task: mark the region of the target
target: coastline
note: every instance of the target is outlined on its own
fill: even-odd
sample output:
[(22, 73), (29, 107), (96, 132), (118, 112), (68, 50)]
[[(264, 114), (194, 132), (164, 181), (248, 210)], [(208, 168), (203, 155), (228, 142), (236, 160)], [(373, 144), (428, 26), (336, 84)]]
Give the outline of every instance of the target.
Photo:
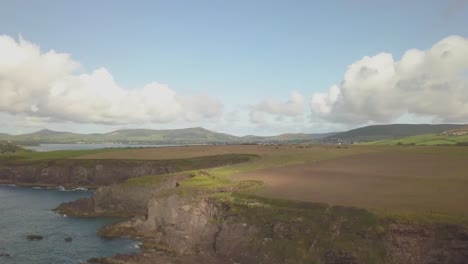
[[(355, 264), (368, 263), (401, 263), (422, 264), (444, 258), (451, 263), (461, 264), (468, 262), (468, 231), (466, 227), (454, 224), (435, 222), (423, 222), (380, 216), (368, 210), (359, 208), (261, 197), (254, 194), (254, 190), (262, 186), (261, 182), (248, 180), (236, 181), (211, 173), (221, 168), (230, 172), (238, 167), (223, 167), (229, 165), (259, 160), (257, 155), (240, 154), (186, 159), (145, 161), (76, 159), (15, 164), (10, 167), (6, 166), (0, 167), (0, 180), (10, 174), (8, 182), (16, 184), (15, 179), (26, 179), (31, 181), (24, 186), (59, 187), (66, 181), (68, 188), (79, 187), (75, 183), (85, 179), (102, 179), (91, 197), (61, 204), (54, 211), (73, 217), (91, 218), (98, 217), (121, 217), (126, 219), (118, 223), (102, 227), (97, 234), (103, 238), (129, 238), (141, 242), (141, 252), (137, 254), (116, 256), (107, 258), (90, 259), (88, 263), (133, 263), (137, 264), (156, 263), (196, 263), (202, 259), (205, 263), (304, 263), (314, 262), (324, 264), (349, 263)], [(301, 148), (287, 147), (293, 150), (306, 151)], [(284, 149), (272, 148), (279, 153)], [(240, 166), (252, 166), (254, 162)]]

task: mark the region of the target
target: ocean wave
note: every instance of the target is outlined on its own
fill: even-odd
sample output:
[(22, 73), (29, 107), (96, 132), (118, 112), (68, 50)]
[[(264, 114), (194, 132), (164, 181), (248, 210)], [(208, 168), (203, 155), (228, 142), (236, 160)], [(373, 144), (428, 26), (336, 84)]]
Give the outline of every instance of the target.
[(132, 244), (131, 247), (134, 248), (140, 248), (142, 244), (141, 242), (136, 242)]

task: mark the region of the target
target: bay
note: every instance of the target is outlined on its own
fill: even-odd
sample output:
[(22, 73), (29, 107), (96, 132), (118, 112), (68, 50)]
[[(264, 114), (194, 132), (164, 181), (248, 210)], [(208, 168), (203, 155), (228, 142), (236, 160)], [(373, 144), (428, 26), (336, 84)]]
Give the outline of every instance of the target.
[[(110, 256), (120, 253), (130, 253), (139, 251), (137, 242), (125, 239), (101, 239), (96, 233), (99, 227), (119, 220), (114, 218), (95, 218), (89, 219), (65, 217), (50, 210), (62, 203), (90, 196), (92, 191), (62, 191), (55, 189), (35, 189), (6, 186), (0, 186), (0, 254), (8, 254), (9, 256), (0, 256), (0, 263), (8, 264), (19, 263), (24, 264), (81, 263), (93, 257), (101, 257)], [(43, 236), (43, 240), (30, 241), (25, 238), (30, 234)], [(67, 242), (63, 239), (68, 236), (72, 238), (72, 242)]]

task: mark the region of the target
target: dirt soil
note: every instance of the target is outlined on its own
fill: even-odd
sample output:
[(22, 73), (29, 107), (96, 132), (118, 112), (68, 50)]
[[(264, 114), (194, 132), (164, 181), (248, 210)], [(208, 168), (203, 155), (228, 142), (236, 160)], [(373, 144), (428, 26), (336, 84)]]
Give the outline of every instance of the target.
[(323, 202), (336, 205), (341, 205), (407, 211), (415, 211), (449, 213), (464, 215), (468, 214), (468, 162), (466, 157), (457, 157), (446, 155), (411, 153), (392, 153), (381, 152), (377, 153), (370, 153), (334, 159), (244, 173), (233, 176), (236, 180), (254, 179), (262, 181), (267, 185), (257, 192), (263, 196), (315, 202)]

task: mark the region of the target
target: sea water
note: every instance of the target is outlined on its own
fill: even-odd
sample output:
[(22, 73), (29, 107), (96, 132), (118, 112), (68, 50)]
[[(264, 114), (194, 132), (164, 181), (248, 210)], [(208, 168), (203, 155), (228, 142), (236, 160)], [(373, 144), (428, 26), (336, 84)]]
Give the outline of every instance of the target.
[(115, 144), (107, 143), (98, 144), (100, 143), (92, 144), (87, 144), (71, 143), (69, 144), (40, 144), (36, 146), (23, 146), (23, 148), (33, 150), (39, 152), (43, 152), (61, 150), (86, 150), (93, 149), (116, 148), (151, 148), (160, 147), (175, 146), (179, 145), (171, 145), (139, 144)]
[[(89, 191), (62, 191), (55, 189), (24, 188), (9, 186), (0, 186), (0, 263), (5, 264), (19, 263), (28, 264), (81, 263), (93, 257), (101, 257), (110, 256), (120, 253), (130, 253), (139, 251), (137, 242), (125, 239), (102, 239), (95, 234), (101, 226), (117, 221), (119, 219), (105, 218), (84, 219), (63, 216), (52, 211), (51, 210), (62, 203), (89, 196), (93, 193)], [(26, 236), (31, 234), (44, 236), (43, 240), (33, 241), (26, 240)], [(65, 242), (64, 237), (72, 237), (72, 242)]]

